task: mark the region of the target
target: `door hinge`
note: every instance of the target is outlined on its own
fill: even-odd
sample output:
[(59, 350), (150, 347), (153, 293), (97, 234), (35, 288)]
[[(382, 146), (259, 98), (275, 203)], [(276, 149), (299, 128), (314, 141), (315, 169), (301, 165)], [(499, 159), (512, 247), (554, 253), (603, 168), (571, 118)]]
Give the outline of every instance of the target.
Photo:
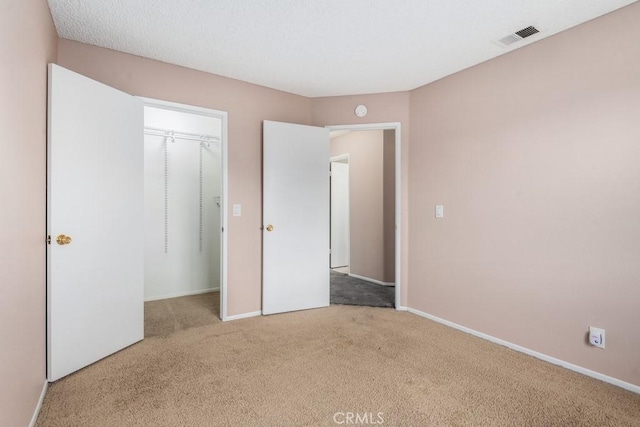
[(46, 243), (49, 245), (51, 245), (51, 236), (49, 235), (47, 235), (46, 239)]

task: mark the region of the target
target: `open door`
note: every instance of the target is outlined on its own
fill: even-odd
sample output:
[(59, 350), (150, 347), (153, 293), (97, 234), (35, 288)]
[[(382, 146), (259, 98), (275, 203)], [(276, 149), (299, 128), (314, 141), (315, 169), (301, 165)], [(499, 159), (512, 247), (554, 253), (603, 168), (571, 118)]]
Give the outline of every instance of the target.
[(264, 121), (263, 133), (263, 315), (328, 306), (330, 301), (329, 248), (329, 129), (269, 121)]
[(47, 345), (48, 379), (54, 381), (143, 339), (144, 332), (143, 279), (144, 258), (143, 219), (144, 188), (143, 127), (143, 101), (58, 66), (49, 64), (47, 230), (49, 237), (47, 248)]

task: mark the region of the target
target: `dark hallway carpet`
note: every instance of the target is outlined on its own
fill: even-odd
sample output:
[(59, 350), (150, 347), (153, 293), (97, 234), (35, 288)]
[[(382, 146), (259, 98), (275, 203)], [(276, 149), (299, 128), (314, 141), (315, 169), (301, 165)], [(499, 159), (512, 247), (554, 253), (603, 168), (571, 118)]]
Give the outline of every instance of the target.
[(394, 307), (395, 292), (395, 288), (390, 286), (384, 286), (351, 277), (346, 274), (338, 273), (331, 270), (330, 304), (356, 305), (362, 306), (385, 307)]

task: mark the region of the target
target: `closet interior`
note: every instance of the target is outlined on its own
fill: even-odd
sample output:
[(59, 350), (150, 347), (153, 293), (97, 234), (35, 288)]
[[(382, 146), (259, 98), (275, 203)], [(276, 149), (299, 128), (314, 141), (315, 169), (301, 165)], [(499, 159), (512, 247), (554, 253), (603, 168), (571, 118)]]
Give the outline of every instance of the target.
[[(220, 118), (212, 117), (168, 109), (145, 106), (144, 118), (145, 240), (145, 275), (144, 296), (145, 302), (219, 292), (221, 280), (221, 149), (222, 123)], [(211, 304), (220, 297), (212, 294)], [(220, 307), (212, 307), (218, 317)], [(166, 303), (167, 310), (174, 310)], [(144, 311), (149, 311), (146, 302)]]

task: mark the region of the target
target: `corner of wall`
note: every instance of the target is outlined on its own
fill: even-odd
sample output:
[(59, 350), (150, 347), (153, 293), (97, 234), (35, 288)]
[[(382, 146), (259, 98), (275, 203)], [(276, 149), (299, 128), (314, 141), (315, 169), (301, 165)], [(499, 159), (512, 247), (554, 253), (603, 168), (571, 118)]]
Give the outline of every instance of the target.
[(36, 417), (43, 391), (43, 383), (46, 379), (45, 258), (46, 164), (47, 64), (57, 61), (57, 34), (46, 0), (13, 1), (0, 18), (0, 46), (4, 60), (0, 77), (0, 129), (11, 129), (12, 138), (5, 138), (0, 143), (0, 172), (11, 179), (0, 179), (0, 192), (5, 206), (0, 215), (0, 224), (5, 232), (5, 238), (16, 243), (9, 248), (0, 249), (0, 281), (3, 285), (3, 296), (0, 300), (0, 334), (3, 338), (3, 349), (0, 353), (0, 425), (25, 426)]

